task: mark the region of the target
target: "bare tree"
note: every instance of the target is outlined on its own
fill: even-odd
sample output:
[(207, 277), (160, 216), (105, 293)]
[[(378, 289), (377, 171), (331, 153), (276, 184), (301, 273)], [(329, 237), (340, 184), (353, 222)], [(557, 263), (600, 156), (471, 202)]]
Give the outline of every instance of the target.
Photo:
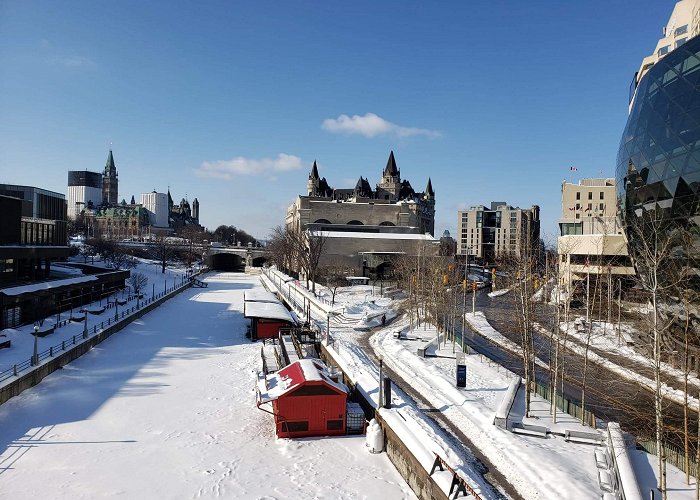
[(338, 259), (329, 260), (318, 268), (317, 273), (319, 282), (323, 282), (331, 293), (331, 305), (335, 305), (335, 300), (338, 288), (347, 285), (347, 281), (346, 279), (350, 271), (347, 266), (344, 266)]
[(174, 258), (177, 253), (177, 246), (171, 242), (168, 238), (162, 235), (157, 235), (150, 247), (149, 253), (152, 259), (156, 260), (160, 264), (162, 273), (165, 273), (166, 267)]
[(638, 285), (649, 294), (648, 311), (646, 315), (648, 327), (652, 337), (653, 352), (652, 361), (655, 385), (654, 398), (655, 436), (658, 454), (658, 473), (657, 486), (661, 493), (663, 500), (667, 499), (666, 474), (666, 458), (663, 444), (665, 439), (664, 412), (664, 394), (662, 390), (662, 348), (672, 320), (663, 310), (663, 304), (669, 297), (670, 293), (680, 282), (678, 274), (674, 272), (674, 260), (672, 256), (678, 235), (669, 218), (661, 209), (652, 210), (642, 210), (629, 224), (631, 245), (635, 248), (635, 263)]
[(122, 245), (114, 245), (111, 252), (103, 257), (104, 262), (110, 267), (114, 269), (133, 269), (138, 263), (136, 259), (131, 255), (128, 252)]
[(140, 295), (143, 291), (148, 283), (148, 278), (145, 274), (137, 272), (132, 272), (130, 276), (127, 281), (127, 284), (135, 295)]

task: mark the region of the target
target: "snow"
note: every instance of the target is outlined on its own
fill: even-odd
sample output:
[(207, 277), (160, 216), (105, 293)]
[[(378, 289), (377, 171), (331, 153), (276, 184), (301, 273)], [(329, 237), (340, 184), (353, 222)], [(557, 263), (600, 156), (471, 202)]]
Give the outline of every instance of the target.
[[(553, 423), (548, 402), (533, 393), (530, 416), (524, 417), (525, 391), (518, 392), (509, 420), (548, 427), (551, 432), (547, 439), (514, 434), (493, 426), (494, 415), (514, 374), (480, 355), (474, 354), (467, 356), (467, 388), (455, 387), (455, 354), (460, 348), (444, 341), (432, 325), (411, 326), (405, 317), (400, 317), (385, 328), (380, 329), (369, 338), (375, 353), (383, 359), (385, 364), (411, 385), (429, 404), (469, 437), (473, 446), (504, 476), (523, 498), (600, 498), (604, 492), (600, 490), (594, 445), (566, 442), (563, 436), (566, 430), (588, 432), (594, 431), (563, 411), (557, 411), (557, 424)], [(360, 392), (376, 403), (378, 391), (378, 368), (359, 344), (362, 317), (396, 305), (396, 301), (373, 305), (369, 300), (371, 287), (354, 286), (338, 289), (335, 305), (342, 305), (343, 312), (331, 316), (328, 350)], [(394, 386), (392, 397), (392, 408), (379, 410), (382, 417), (401, 438), (425, 469), (429, 471), (436, 453), (443, 457), (486, 499), (496, 494), (475, 468), (471, 459), (458, 450), (442, 429), (429, 419), (411, 398)], [(465, 319), (481, 334), (517, 353), (521, 348), (491, 327), (482, 313), (464, 315)], [(638, 455), (633, 454), (636, 476), (641, 486), (654, 483), (653, 455)], [(683, 474), (669, 464), (669, 487), (678, 498), (692, 498), (694, 483), (686, 487)], [(312, 307), (312, 319), (325, 329), (326, 315), (316, 314), (316, 308)], [(417, 357), (417, 349), (430, 344), (429, 353), (436, 357)], [(396, 338), (396, 331), (402, 331), (401, 339)], [(445, 491), (450, 490), (448, 480)]]
[(275, 295), (268, 291), (263, 289), (255, 289), (253, 290), (246, 290), (244, 294), (244, 300), (247, 302), (266, 302), (279, 303), (279, 301)]
[(294, 320), (289, 311), (279, 302), (274, 303), (268, 302), (254, 302), (246, 301), (244, 308), (246, 318), (254, 318), (275, 319), (294, 323)]
[(437, 242), (438, 241), (429, 234), (407, 233), (372, 233), (357, 231), (315, 231), (314, 234), (326, 238), (342, 238), (365, 239), (377, 239), (400, 240), (417, 240), (433, 242)]
[[(29, 360), (33, 353), (33, 325), (30, 324), (11, 329), (6, 329), (1, 332), (12, 344), (10, 349), (0, 349), (0, 372), (10, 369), (15, 365)], [(132, 269), (132, 273), (137, 272), (144, 274), (149, 280), (144, 293), (145, 298), (150, 297), (153, 292), (160, 293), (167, 287), (172, 287), (176, 282), (181, 283), (186, 270), (180, 267), (170, 266), (166, 269), (166, 273), (162, 273), (160, 264), (145, 260), (139, 260), (136, 268)], [(60, 346), (63, 341), (72, 342), (73, 336), (81, 337), (84, 329), (84, 322), (69, 322), (68, 324), (57, 329), (51, 334), (45, 337), (37, 339), (38, 351), (42, 352), (47, 350), (51, 347)], [(110, 296), (85, 305), (85, 309), (98, 309), (109, 302), (113, 302), (118, 298), (127, 299), (128, 288)], [(88, 326), (92, 332), (93, 326), (109, 318), (113, 319), (115, 310), (110, 309), (104, 313), (98, 316), (87, 315)], [(53, 315), (44, 319), (42, 324), (50, 328), (58, 322), (70, 318), (72, 311), (65, 311), (57, 315)], [(124, 307), (118, 306), (119, 313), (136, 305), (137, 299), (132, 299)], [(79, 314), (75, 308), (72, 312), (73, 319), (85, 318), (86, 314)], [(0, 386), (10, 381), (0, 382)], [(84, 278), (94, 279), (93, 275)]]
[(504, 289), (497, 290), (489, 293), (488, 292), (488, 296), (494, 298), (492, 297), (497, 297), (505, 294), (509, 292), (511, 290), (507, 288)]
[(260, 344), (246, 340), (243, 314), (243, 291), (260, 287), (258, 278), (225, 272), (207, 276), (208, 289), (188, 289), (103, 342), (88, 353), (0, 407), (0, 460), (3, 465), (2, 492), (3, 498), (45, 498), (73, 500), (101, 498), (224, 498), (249, 499), (274, 498), (296, 499), (319, 498), (359, 499), (388, 498), (416, 498), (384, 454), (370, 454), (361, 435), (329, 438), (276, 439), (273, 416), (255, 408), (256, 371), (260, 368)]
[(7, 296), (16, 296), (25, 293), (30, 293), (43, 290), (51, 290), (59, 287), (83, 283), (97, 280), (96, 276), (83, 276), (76, 278), (70, 278), (66, 279), (49, 281), (33, 284), (0, 289), (0, 293), (1, 293)]

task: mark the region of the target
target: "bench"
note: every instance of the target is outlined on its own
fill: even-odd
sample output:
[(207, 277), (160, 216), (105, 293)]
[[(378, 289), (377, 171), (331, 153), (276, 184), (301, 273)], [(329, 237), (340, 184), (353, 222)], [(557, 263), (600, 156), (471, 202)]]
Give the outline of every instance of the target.
[(0, 349), (6, 348), (10, 348), (11, 346), (11, 340), (0, 341)]
[(597, 432), (593, 432), (570, 430), (565, 430), (565, 441), (570, 442), (576, 442), (585, 444), (589, 444), (598, 445), (602, 444), (602, 435)]
[(55, 325), (54, 325), (50, 327), (43, 327), (39, 328), (37, 332), (37, 336), (42, 338), (53, 333), (55, 329)]
[(595, 461), (597, 469), (602, 469), (607, 470), (610, 466), (610, 461), (607, 450), (603, 448), (596, 448), (594, 452)]
[(549, 430), (546, 426), (535, 425), (516, 422), (511, 425), (511, 432), (518, 434), (531, 435), (537, 437), (547, 438)]
[(522, 381), (521, 377), (515, 375), (511, 380), (503, 398), (497, 408), (493, 424), (501, 428), (506, 429), (508, 428), (508, 418), (510, 413)]

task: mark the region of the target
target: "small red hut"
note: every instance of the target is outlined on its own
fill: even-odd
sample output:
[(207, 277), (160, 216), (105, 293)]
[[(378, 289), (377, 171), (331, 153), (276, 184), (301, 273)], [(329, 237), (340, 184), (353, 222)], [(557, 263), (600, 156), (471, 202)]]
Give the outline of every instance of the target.
[(281, 328), (288, 328), (296, 325), (296, 321), (290, 312), (279, 302), (266, 302), (244, 301), (244, 316), (250, 319), (251, 323), (250, 327), (251, 337), (253, 341), (260, 339), (277, 338)]
[(277, 437), (296, 437), (342, 435), (346, 433), (346, 406), (348, 390), (345, 385), (332, 380), (325, 365), (319, 359), (302, 359), (291, 364), (274, 374), (266, 376), (261, 375), (258, 382), (257, 406), (271, 402), (275, 420)]

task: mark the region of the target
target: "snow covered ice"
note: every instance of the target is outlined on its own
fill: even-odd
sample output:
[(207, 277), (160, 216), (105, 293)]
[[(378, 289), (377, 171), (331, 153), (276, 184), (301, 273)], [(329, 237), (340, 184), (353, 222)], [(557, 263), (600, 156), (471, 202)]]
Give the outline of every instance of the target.
[(260, 344), (246, 340), (243, 313), (243, 291), (260, 288), (259, 278), (221, 272), (207, 277), (207, 289), (188, 289), (25, 392), (0, 406), (0, 497), (9, 498), (93, 499), (118, 496), (131, 499), (232, 498), (340, 498), (416, 498), (384, 454), (369, 454), (363, 436), (287, 440), (274, 438), (273, 417), (255, 408), (255, 373), (260, 367)]

